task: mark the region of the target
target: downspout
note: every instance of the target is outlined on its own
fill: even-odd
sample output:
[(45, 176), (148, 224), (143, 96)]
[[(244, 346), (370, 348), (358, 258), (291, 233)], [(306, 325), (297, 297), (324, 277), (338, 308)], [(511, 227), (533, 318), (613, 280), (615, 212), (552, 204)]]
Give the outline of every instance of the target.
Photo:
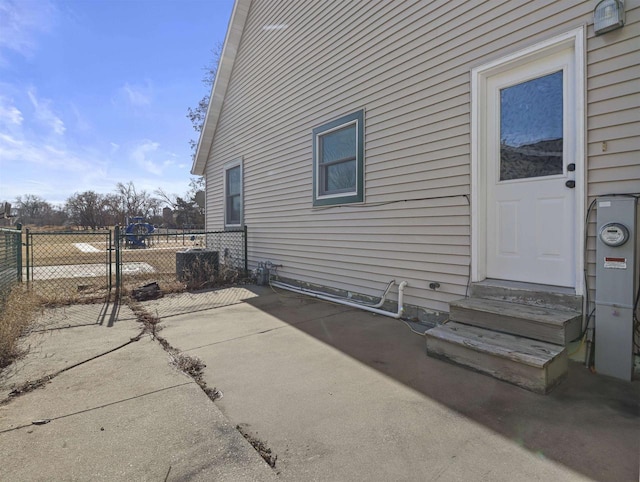
[[(398, 308), (397, 312), (393, 312), (382, 310), (377, 307), (358, 303), (344, 299), (330, 296), (316, 292), (312, 292), (276, 281), (272, 281), (271, 284), (276, 287), (323, 300), (356, 308), (365, 310), (377, 314), (397, 319), (401, 318), (404, 312), (403, 302), (404, 294), (404, 288), (409, 284), (405, 281), (402, 281), (398, 287)], [(391, 285), (390, 283), (387, 292)]]

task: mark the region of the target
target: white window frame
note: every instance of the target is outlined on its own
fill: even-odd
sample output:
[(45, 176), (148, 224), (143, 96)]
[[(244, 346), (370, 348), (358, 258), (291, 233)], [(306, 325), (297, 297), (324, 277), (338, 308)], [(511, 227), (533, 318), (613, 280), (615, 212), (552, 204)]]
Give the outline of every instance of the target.
[[(223, 207), (224, 225), (225, 229), (238, 229), (244, 227), (244, 177), (243, 158), (239, 158), (225, 164), (223, 167), (223, 176), (222, 180), (223, 184)], [(236, 167), (240, 167), (240, 223), (229, 223), (228, 218), (227, 191), (228, 193), (227, 178), (227, 174), (229, 170), (236, 168)]]

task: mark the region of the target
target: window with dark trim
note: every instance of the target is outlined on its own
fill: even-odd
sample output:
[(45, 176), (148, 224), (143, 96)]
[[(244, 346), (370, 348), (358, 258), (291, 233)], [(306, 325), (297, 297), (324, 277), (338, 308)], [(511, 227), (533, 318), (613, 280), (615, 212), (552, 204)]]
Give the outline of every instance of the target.
[(364, 110), (353, 113), (339, 118), (313, 129), (313, 206), (361, 202), (364, 200)]
[(242, 226), (243, 222), (243, 183), (242, 160), (236, 160), (225, 165), (224, 170), (224, 187), (225, 207), (224, 211), (225, 223), (225, 227), (233, 228)]

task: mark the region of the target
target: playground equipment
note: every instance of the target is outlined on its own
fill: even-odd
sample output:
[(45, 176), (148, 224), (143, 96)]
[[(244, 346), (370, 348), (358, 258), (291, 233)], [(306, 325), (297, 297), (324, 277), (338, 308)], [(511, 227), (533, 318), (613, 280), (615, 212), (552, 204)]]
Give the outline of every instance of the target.
[(144, 217), (133, 217), (125, 230), (125, 240), (126, 238), (125, 246), (131, 248), (146, 248), (150, 244), (148, 238), (154, 231), (154, 225), (144, 222)]

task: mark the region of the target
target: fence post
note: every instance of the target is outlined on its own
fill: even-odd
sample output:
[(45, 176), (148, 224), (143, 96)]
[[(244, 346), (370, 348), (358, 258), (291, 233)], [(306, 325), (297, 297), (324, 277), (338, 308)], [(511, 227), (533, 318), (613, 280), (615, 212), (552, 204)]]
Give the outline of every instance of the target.
[(23, 282), (22, 261), (22, 224), (17, 222), (16, 228), (19, 232), (15, 237), (17, 251), (16, 256), (17, 254), (17, 282)]
[(30, 280), (30, 231), (28, 227), (26, 230), (26, 238), (25, 236), (26, 242), (26, 248), (25, 252), (26, 258), (26, 274), (27, 282), (31, 281)]
[(113, 248), (112, 237), (112, 232), (110, 229), (109, 232), (107, 236), (108, 238), (108, 289), (110, 293), (112, 289), (112, 252)]
[(120, 255), (121, 257), (120, 248), (120, 226), (116, 225), (114, 229), (114, 242), (115, 250), (116, 288), (117, 292), (119, 292), (121, 285), (121, 272)]
[(248, 242), (247, 229), (247, 225), (245, 224), (243, 229), (244, 233), (244, 271), (245, 277), (248, 276)]

